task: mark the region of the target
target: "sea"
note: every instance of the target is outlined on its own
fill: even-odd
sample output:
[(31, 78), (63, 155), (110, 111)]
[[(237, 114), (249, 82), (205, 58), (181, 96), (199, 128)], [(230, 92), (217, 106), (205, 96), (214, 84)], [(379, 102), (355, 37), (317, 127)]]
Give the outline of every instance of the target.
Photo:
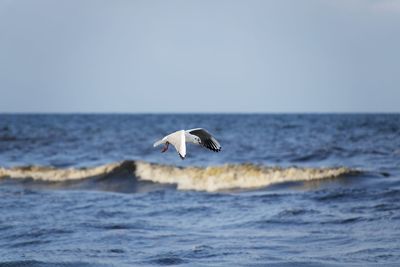
[[(0, 114), (0, 267), (47, 267), (144, 266), (400, 266), (400, 114)], [(217, 153), (200, 146), (187, 144), (187, 159), (182, 160), (172, 146), (166, 153), (160, 153), (161, 147), (152, 147), (155, 141), (177, 129), (205, 128), (222, 144), (222, 150)]]

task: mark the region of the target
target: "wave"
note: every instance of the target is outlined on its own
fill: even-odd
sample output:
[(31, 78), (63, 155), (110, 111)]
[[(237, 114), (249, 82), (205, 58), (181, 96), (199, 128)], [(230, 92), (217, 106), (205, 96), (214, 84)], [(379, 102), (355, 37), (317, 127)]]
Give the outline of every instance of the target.
[(152, 163), (140, 161), (124, 161), (95, 167), (81, 168), (60, 168), (37, 166), (28, 166), (8, 168), (0, 168), (0, 178), (23, 179), (31, 179), (35, 181), (60, 182), (64, 182), (79, 181), (91, 179), (112, 181), (114, 178), (116, 183), (121, 182), (121, 178), (137, 181), (146, 181), (156, 183), (175, 185), (179, 190), (190, 190), (214, 192), (219, 191), (237, 189), (248, 189), (264, 187), (277, 183), (301, 181), (311, 181), (357, 174), (358, 170), (342, 167), (325, 168), (273, 167), (251, 164), (228, 164), (220, 166), (204, 167), (182, 167)]
[(49, 181), (54, 182), (67, 181), (78, 180), (95, 177), (104, 176), (114, 173), (123, 169), (129, 170), (131, 167), (134, 171), (135, 162), (131, 161), (125, 161), (121, 163), (115, 163), (103, 165), (95, 167), (75, 168), (60, 168), (41, 166), (37, 166), (33, 165), (9, 168), (0, 168), (0, 178), (3, 177), (20, 179), (24, 179), (29, 178), (34, 180)]

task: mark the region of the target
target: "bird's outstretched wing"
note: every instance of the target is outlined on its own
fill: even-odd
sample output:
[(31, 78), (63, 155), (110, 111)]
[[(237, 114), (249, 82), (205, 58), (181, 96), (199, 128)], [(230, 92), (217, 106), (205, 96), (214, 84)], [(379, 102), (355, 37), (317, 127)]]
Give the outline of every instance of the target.
[(182, 159), (184, 159), (186, 155), (186, 147), (185, 132), (184, 130), (180, 130), (180, 131), (175, 132), (167, 136), (166, 139), (168, 142), (174, 146), (181, 158)]
[(200, 138), (201, 142), (200, 144), (205, 147), (215, 152), (217, 152), (221, 151), (221, 147), (222, 148), (218, 141), (206, 130), (202, 128), (195, 128), (197, 129), (192, 129), (185, 131), (188, 133), (192, 135), (194, 135)]

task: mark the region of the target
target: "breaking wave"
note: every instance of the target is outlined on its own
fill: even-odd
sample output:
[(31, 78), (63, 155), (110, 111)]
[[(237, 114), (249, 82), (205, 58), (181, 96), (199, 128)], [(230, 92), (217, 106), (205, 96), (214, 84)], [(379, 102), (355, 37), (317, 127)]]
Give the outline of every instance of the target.
[(146, 181), (156, 183), (176, 185), (177, 188), (183, 190), (191, 190), (215, 192), (216, 191), (236, 189), (247, 189), (263, 187), (273, 184), (286, 182), (318, 180), (356, 174), (360, 172), (358, 170), (342, 167), (327, 168), (271, 167), (252, 164), (229, 164), (220, 166), (204, 167), (181, 167), (138, 161), (125, 161), (121, 162), (108, 164), (96, 167), (82, 168), (60, 168), (36, 166), (28, 166), (8, 168), (0, 168), (0, 178), (19, 179), (30, 179), (36, 181), (59, 182), (66, 182), (79, 181), (91, 179), (112, 181), (115, 179), (115, 183), (121, 182), (121, 178), (136, 181)]

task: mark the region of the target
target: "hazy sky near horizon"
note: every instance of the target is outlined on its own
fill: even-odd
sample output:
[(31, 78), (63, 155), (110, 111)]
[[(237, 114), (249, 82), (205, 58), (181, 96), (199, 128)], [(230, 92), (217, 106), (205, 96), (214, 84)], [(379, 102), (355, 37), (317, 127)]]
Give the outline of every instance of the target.
[(233, 0), (172, 1), (154, 0), (133, 1), (71, 0), (0, 0), (0, 112), (400, 112), (400, 0), (312, 0), (308, 1), (264, 0), (237, 1)]

